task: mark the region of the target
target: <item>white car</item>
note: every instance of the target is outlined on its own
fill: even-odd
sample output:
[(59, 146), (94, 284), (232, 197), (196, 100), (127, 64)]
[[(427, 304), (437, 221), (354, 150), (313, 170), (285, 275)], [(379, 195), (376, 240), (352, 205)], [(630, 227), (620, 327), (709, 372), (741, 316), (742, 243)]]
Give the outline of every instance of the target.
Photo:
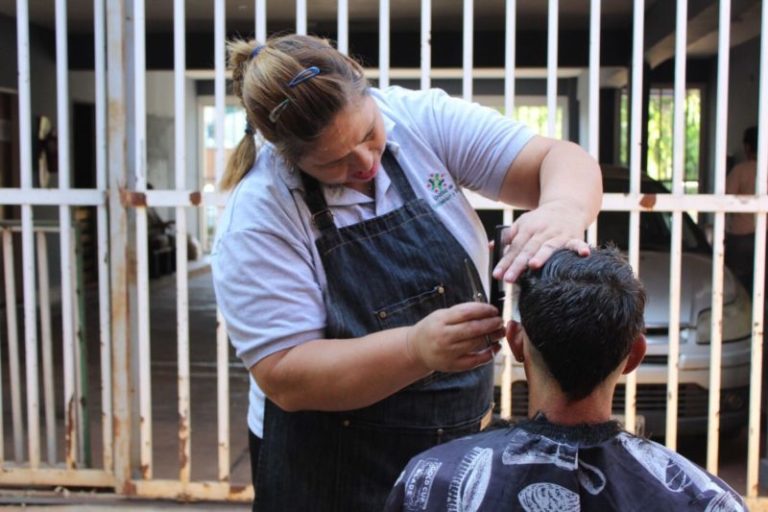
[[(712, 250), (703, 232), (687, 214), (683, 214), (682, 258), (681, 273), (678, 432), (682, 435), (705, 433), (707, 429), (711, 314)], [(645, 316), (648, 352), (637, 372), (637, 414), (643, 417), (645, 435), (664, 436), (667, 403), (668, 357), (671, 214), (667, 212), (641, 213), (640, 230), (640, 261), (638, 273), (647, 293)], [(746, 424), (748, 413), (748, 397), (751, 333), (751, 298), (741, 284), (726, 267), (724, 273), (723, 328), (720, 424), (723, 431), (733, 431)], [(626, 252), (628, 246), (629, 212), (601, 212), (598, 219), (598, 237), (600, 246), (610, 241)], [(513, 419), (527, 416), (527, 386), (522, 366), (513, 361), (512, 407)], [(628, 172), (622, 168), (603, 168), (604, 192), (625, 193), (629, 190)], [(659, 183), (644, 175), (641, 186), (644, 193), (670, 193)], [(618, 416), (624, 414), (624, 385), (619, 384), (613, 402), (613, 412)], [(502, 365), (500, 357), (496, 363), (497, 412), (500, 395)]]

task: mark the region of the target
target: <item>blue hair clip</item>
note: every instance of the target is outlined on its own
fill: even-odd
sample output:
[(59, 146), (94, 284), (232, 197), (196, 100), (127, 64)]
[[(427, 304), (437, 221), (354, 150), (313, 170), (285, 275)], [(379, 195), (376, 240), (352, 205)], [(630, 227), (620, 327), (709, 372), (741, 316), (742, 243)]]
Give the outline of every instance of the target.
[(257, 45), (252, 51), (249, 57), (249, 61), (256, 57), (265, 47), (265, 45)]
[(320, 73), (320, 69), (316, 66), (311, 66), (298, 73), (288, 84), (288, 88), (292, 88), (316, 76)]
[(246, 122), (245, 128), (244, 130), (245, 134), (249, 135), (253, 135), (254, 134), (254, 130), (252, 126), (251, 126), (249, 122)]

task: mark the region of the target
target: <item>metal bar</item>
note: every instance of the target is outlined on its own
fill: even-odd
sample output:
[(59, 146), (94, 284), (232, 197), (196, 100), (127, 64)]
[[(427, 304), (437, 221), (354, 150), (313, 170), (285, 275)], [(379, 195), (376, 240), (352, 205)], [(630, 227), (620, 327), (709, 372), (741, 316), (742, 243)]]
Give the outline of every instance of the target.
[[(82, 426), (78, 421), (76, 388), (75, 355), (73, 319), (74, 313), (72, 302), (72, 246), (70, 232), (71, 221), (69, 206), (59, 205), (60, 241), (62, 332), (64, 375), (65, 445), (65, 460), (68, 468), (74, 468), (78, 459), (76, 455), (78, 443), (76, 436)], [(56, 0), (56, 58), (57, 90), (57, 110), (60, 145), (58, 156), (59, 174), (59, 192), (68, 190), (70, 181), (70, 154), (68, 70), (66, 0)]]
[(225, 86), (226, 82), (225, 71), (225, 48), (224, 44), (226, 36), (225, 27), (225, 4), (224, 0), (216, 0), (214, 4), (214, 36), (215, 70), (214, 86), (215, 96), (215, 139), (216, 147), (215, 162), (216, 182), (219, 183), (223, 174), (225, 154), (224, 149), (224, 125), (226, 94)]
[(36, 234), (38, 251), (37, 258), (38, 272), (40, 323), (43, 369), (44, 408), (46, 432), (47, 462), (52, 465), (56, 462), (57, 445), (56, 440), (55, 397), (53, 377), (54, 373), (52, 350), (51, 317), (51, 309), (47, 246), (46, 233), (39, 231)]
[(10, 188), (2, 188), (0, 191), (0, 204), (25, 206), (34, 205), (51, 205), (55, 206), (66, 205), (99, 206), (105, 205), (105, 194), (101, 191), (95, 190), (71, 189), (64, 191), (57, 189), (36, 189)]
[(505, 23), (505, 59), (504, 82), (504, 112), (506, 117), (513, 117), (514, 113), (515, 97), (516, 46), (516, 0), (506, 0)]
[[(113, 463), (112, 394), (111, 349), (110, 317), (108, 227), (107, 209), (105, 205), (97, 205), (97, 259), (99, 302), (99, 328), (101, 383), (102, 462), (105, 470), (111, 470)], [(106, 106), (106, 56), (105, 11), (104, 0), (94, 0), (94, 45), (96, 150), (96, 185), (99, 192), (104, 196), (107, 185), (107, 129)]]
[[(644, 0), (634, 0), (633, 7), (633, 36), (631, 90), (631, 122), (629, 150), (630, 154), (630, 194), (636, 199), (640, 194), (642, 96), (644, 36)], [(637, 377), (636, 372), (632, 372), (625, 377), (625, 428), (631, 432), (637, 432), (636, 417), (636, 391)], [(639, 237), (640, 215), (639, 211), (631, 208), (630, 212), (629, 235), (629, 262), (638, 277), (640, 273), (639, 262)], [(603, 209), (607, 198), (604, 194)]]
[(129, 311), (129, 286), (133, 281), (128, 269), (129, 254), (128, 213), (120, 202), (120, 189), (128, 180), (127, 157), (127, 116), (126, 107), (127, 97), (126, 84), (128, 78), (125, 44), (127, 35), (124, 23), (125, 11), (124, 0), (112, 0), (106, 4), (107, 38), (107, 54), (110, 65), (107, 69), (108, 133), (107, 141), (108, 145), (109, 227), (110, 315), (112, 356), (111, 367), (113, 408), (111, 421), (113, 425), (114, 487), (119, 493), (130, 487), (131, 471), (131, 377), (129, 371), (131, 357)]
[[(5, 439), (4, 422), (0, 420), (0, 467), (5, 467)], [(0, 411), (4, 411), (3, 396), (3, 383), (2, 360), (2, 333), (0, 330)]]
[(463, 5), (463, 62), (462, 67), (463, 71), (462, 86), (462, 98), (468, 101), (472, 101), (473, 91), (473, 33), (474, 19), (473, 15), (474, 11), (473, 4), (473, 0), (464, 0)]
[(266, 11), (266, 0), (256, 0), (255, 5), (255, 30), (256, 40), (262, 43), (266, 42), (267, 36)]
[(338, 0), (337, 9), (338, 14), (337, 21), (337, 31), (338, 35), (337, 44), (337, 49), (344, 54), (348, 54), (349, 46), (349, 41), (348, 0)]
[(132, 482), (135, 486), (134, 494), (143, 498), (164, 499), (176, 499), (181, 501), (196, 500), (224, 501), (235, 502), (252, 502), (254, 495), (252, 486), (233, 486), (228, 483), (211, 481), (193, 482), (183, 486), (179, 481), (168, 480), (155, 480), (151, 481), (140, 481)]
[[(712, 473), (717, 474), (718, 459), (719, 428), (722, 352), (723, 279), (724, 255), (724, 234), (725, 218), (723, 213), (716, 213), (714, 218), (713, 249), (712, 306), (710, 352), (710, 371), (709, 388), (707, 469)], [(727, 126), (727, 111), (731, 11), (730, 0), (721, 0), (719, 14), (718, 47), (718, 63), (716, 113), (717, 126)], [(714, 192), (718, 194), (725, 194), (726, 156), (726, 147), (727, 137), (726, 130), (716, 130), (715, 139), (715, 183)]]
[[(178, 370), (179, 464), (179, 480), (183, 483), (190, 482), (191, 464), (190, 374), (189, 355), (189, 312), (187, 258), (187, 222), (186, 209), (179, 205), (176, 209), (176, 268), (177, 290), (177, 348)], [(186, 159), (185, 116), (185, 72), (186, 68), (185, 27), (185, 0), (174, 0), (174, 30), (175, 138), (175, 183), (177, 190), (185, 189), (187, 163)]]
[[(760, 442), (760, 432), (761, 398), (764, 368), (762, 366), (764, 331), (763, 319), (765, 298), (763, 286), (754, 286), (753, 309), (753, 324), (751, 354), (750, 405), (747, 463), (747, 496), (754, 499), (758, 494), (758, 473)], [(761, 20), (762, 33), (761, 37), (758, 122), (760, 127), (757, 149), (757, 160), (756, 193), (761, 197), (766, 197), (768, 172), (768, 98), (768, 36), (765, 29), (768, 28), (768, 2), (763, 2)], [(756, 218), (756, 225), (754, 283), (765, 283), (766, 219), (765, 214), (761, 212)]]
[(589, 148), (589, 152), (591, 156), (597, 160), (599, 159), (599, 123), (600, 53), (601, 31), (601, 0), (591, 0), (590, 8), (589, 70), (588, 112)]
[(228, 356), (229, 344), (225, 321), (219, 310), (217, 308), (217, 406), (218, 428), (218, 457), (219, 461), (218, 478), (220, 482), (229, 480), (230, 457), (229, 424), (229, 373)]
[(430, 88), (431, 54), (431, 0), (421, 0), (420, 29), (420, 89), (425, 90)]
[(384, 88), (389, 86), (390, 48), (390, 5), (389, 0), (379, 0), (379, 77), (378, 84), (379, 88)]
[(296, 34), (306, 35), (307, 31), (307, 0), (296, 0)]
[[(37, 356), (37, 336), (34, 261), (33, 212), (30, 205), (21, 205), (22, 229), (22, 266), (24, 301), (24, 325), (26, 361), (26, 383), (28, 450), (30, 467), (36, 469), (40, 463), (39, 440), (39, 400)], [(26, 191), (32, 188), (31, 119), (31, 96), (28, 5), (26, 0), (17, 0), (17, 48), (19, 107), (20, 166), (21, 189)]]
[[(137, 297), (139, 385), (140, 443), (140, 461), (142, 477), (150, 480), (153, 474), (152, 449), (152, 418), (150, 344), (148, 244), (148, 225), (146, 207), (138, 207), (136, 211), (136, 237)], [(145, 7), (144, 0), (134, 0), (134, 41), (134, 84), (135, 160), (136, 168), (135, 175), (136, 189), (141, 192), (147, 190), (146, 118)]]
[[(512, 416), (512, 374), (513, 356), (510, 347), (508, 343), (502, 343), (503, 364), (500, 411), (502, 418), (510, 419)], [(505, 326), (511, 318), (512, 305), (511, 300), (505, 300), (503, 315)], [(511, 225), (513, 221), (513, 210), (507, 206), (503, 211), (503, 225)], [(511, 285), (507, 285), (507, 290), (506, 297), (512, 298)]]
[(23, 438), (23, 427), (21, 397), (21, 384), (18, 334), (15, 277), (15, 266), (13, 250), (12, 232), (8, 229), (3, 229), (3, 237), (4, 271), (8, 340), (8, 347), (9, 369), (13, 434), (14, 458), (17, 462), (21, 463), (24, 457)]
[[(667, 397), (666, 430), (665, 443), (668, 448), (675, 450), (677, 445), (679, 359), (679, 342), (681, 272), (682, 250), (681, 246), (682, 236), (682, 212), (672, 212), (672, 234), (670, 252), (670, 305)], [(673, 179), (672, 188), (673, 194), (683, 195), (684, 135), (684, 116), (685, 100), (687, 25), (687, 0), (677, 0), (676, 27), (675, 45), (676, 49), (674, 91), (673, 156)]]
[(548, 17), (548, 38), (547, 61), (547, 99), (548, 127), (547, 133), (549, 137), (555, 137), (556, 133), (557, 105), (557, 73), (558, 51), (557, 47), (558, 43), (558, 0), (549, 0)]
[(73, 487), (96, 488), (114, 487), (116, 482), (115, 477), (106, 471), (94, 469), (71, 469), (49, 468), (32, 469), (22, 466), (6, 465), (0, 473), (0, 486), (19, 487), (27, 488), (31, 486), (60, 486)]

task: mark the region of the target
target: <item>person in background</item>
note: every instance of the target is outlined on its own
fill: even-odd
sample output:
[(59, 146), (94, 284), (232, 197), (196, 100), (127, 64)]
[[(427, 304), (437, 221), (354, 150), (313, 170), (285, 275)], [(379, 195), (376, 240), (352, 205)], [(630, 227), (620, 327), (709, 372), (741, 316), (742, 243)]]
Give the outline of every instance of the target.
[[(755, 214), (728, 213), (726, 217), (725, 236), (725, 263), (751, 294), (753, 284), (755, 232)], [(745, 130), (743, 137), (743, 146), (746, 160), (735, 166), (728, 174), (726, 178), (726, 194), (752, 195), (756, 194), (756, 178), (757, 128), (753, 126)]]
[(646, 348), (643, 315), (646, 297), (642, 286), (616, 248), (593, 249), (587, 258), (565, 249), (554, 253), (540, 270), (528, 269), (519, 279), (519, 320), (509, 322), (506, 335), (515, 358), (523, 364), (529, 387), (529, 419), (511, 427), (494, 429), (435, 447), (413, 458), (402, 473), (390, 495), (384, 511), (559, 511), (677, 511), (681, 510), (734, 511), (746, 510), (741, 497), (722, 481), (667, 448), (624, 431), (610, 416), (614, 391), (620, 377), (633, 371), (643, 359)]
[(229, 57), (234, 92), (241, 101), (248, 121), (243, 138), (230, 160), (220, 187), (232, 190), (218, 228), (212, 258), (215, 291), (233, 346), (252, 375), (248, 420), (257, 510), (367, 511), (380, 509), (406, 460), (430, 446), (479, 431), (492, 406), (493, 359), (505, 330), (497, 308), (483, 302), (488, 285), (489, 243), (480, 221), (461, 190), (473, 190), (489, 198), (529, 209), (501, 238), (506, 250), (494, 274), (511, 282), (528, 266), (539, 266), (560, 246), (587, 254), (582, 234), (598, 213), (602, 190), (598, 164), (575, 144), (541, 137), (493, 110), (453, 98), (438, 90), (414, 92), (397, 87), (381, 89), (370, 87), (359, 64), (320, 38), (287, 34), (264, 42), (230, 40)]

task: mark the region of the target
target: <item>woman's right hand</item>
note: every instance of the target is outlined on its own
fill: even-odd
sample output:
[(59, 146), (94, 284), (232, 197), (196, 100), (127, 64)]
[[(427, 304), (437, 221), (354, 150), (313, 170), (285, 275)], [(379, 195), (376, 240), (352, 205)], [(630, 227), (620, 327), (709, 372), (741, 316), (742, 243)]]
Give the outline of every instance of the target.
[[(500, 349), (500, 344), (495, 342), (504, 336), (504, 325), (497, 309), (489, 304), (477, 302), (469, 302), (455, 305), (449, 308), (435, 311), (410, 328), (406, 336), (406, 346), (409, 356), (429, 370), (448, 372), (465, 371), (489, 362)], [(494, 341), (490, 347), (486, 339)]]

